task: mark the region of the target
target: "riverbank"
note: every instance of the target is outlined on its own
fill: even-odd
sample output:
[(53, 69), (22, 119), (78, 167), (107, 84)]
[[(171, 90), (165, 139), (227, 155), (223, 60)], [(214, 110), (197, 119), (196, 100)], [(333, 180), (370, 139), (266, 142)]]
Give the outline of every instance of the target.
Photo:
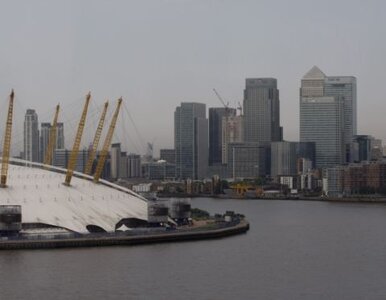
[(130, 245), (158, 243), (177, 242), (221, 238), (244, 233), (249, 230), (249, 222), (245, 220), (240, 220), (240, 222), (225, 226), (215, 226), (211, 227), (205, 226), (203, 228), (199, 228), (171, 231), (159, 233), (138, 235), (122, 235), (100, 236), (84, 236), (73, 238), (29, 240), (0, 240), (0, 250), (33, 249), (62, 248), (79, 247), (96, 247), (107, 246)]
[(304, 201), (325, 202), (332, 202), (353, 203), (371, 203), (378, 204), (382, 203), (386, 204), (386, 198), (378, 198), (350, 197), (293, 197), (285, 198), (279, 197), (275, 197), (277, 198), (260, 198), (248, 199), (238, 198), (236, 199), (247, 200), (277, 200), (298, 201)]
[[(369, 203), (382, 204), (382, 203), (386, 204), (386, 198), (384, 197), (344, 197), (306, 197), (302, 196), (272, 197), (274, 196), (268, 197), (261, 197), (257, 198), (247, 197), (241, 197), (235, 196), (233, 197), (229, 195), (215, 195), (209, 196), (205, 195), (207, 196), (202, 196), (203, 197), (218, 199), (223, 199), (246, 200), (276, 200), (293, 201), (297, 201), (297, 200), (301, 201), (332, 202), (358, 203)], [(192, 198), (196, 198), (201, 196), (197, 196), (191, 197)]]

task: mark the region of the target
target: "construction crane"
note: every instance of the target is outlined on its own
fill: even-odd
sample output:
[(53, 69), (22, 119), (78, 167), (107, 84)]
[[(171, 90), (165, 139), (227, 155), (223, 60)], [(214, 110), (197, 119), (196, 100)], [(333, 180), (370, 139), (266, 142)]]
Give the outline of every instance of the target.
[(230, 112), (229, 105), (228, 101), (226, 104), (220, 95), (214, 87), (213, 90), (217, 97), (223, 105), (225, 108), (225, 122), (224, 119), (221, 121), (222, 127), (222, 162), (224, 159), (224, 145), (227, 145), (227, 141), (229, 140), (229, 118)]
[(12, 129), (13, 107), (14, 97), (14, 93), (13, 89), (12, 89), (9, 100), (8, 115), (7, 113), (6, 127), (3, 148), (2, 166), (1, 170), (0, 185), (3, 188), (7, 186), (6, 184), (7, 180), (8, 169), (10, 154), (11, 141)]
[(90, 175), (92, 170), (92, 166), (95, 158), (97, 149), (100, 139), (103, 128), (104, 123), (107, 110), (108, 106), (108, 102), (109, 101), (105, 102), (104, 106), (99, 122), (94, 138), (93, 142), (92, 147), (89, 152), (89, 156), (84, 172), (85, 174)]
[(122, 102), (122, 98), (119, 98), (118, 101), (116, 109), (112, 118), (112, 120), (107, 134), (104, 143), (97, 165), (96, 170), (94, 176), (94, 182), (98, 182), (102, 173), (104, 166), (108, 153), (109, 147), (111, 143), (114, 131), (119, 113)]
[(59, 104), (58, 106), (57, 104), (55, 113), (54, 118), (52, 125), (50, 129), (48, 144), (46, 150), (44, 161), (44, 164), (47, 165), (51, 165), (52, 163), (52, 159), (54, 148), (56, 144), (57, 123), (60, 108)]
[(77, 133), (75, 139), (71, 154), (70, 155), (69, 161), (68, 163), (66, 176), (64, 184), (68, 186), (70, 186), (71, 181), (73, 173), (75, 168), (79, 150), (82, 135), (85, 124), (87, 113), (89, 103), (91, 98), (91, 94), (89, 92), (86, 97), (86, 100), (78, 127)]
[(238, 102), (239, 107), (238, 105), (237, 109), (240, 111), (240, 115), (242, 116), (243, 110), (242, 106), (240, 102)]
[(213, 88), (213, 90), (217, 97), (221, 102), (225, 108), (227, 113), (229, 109), (229, 105), (228, 101), (226, 105), (224, 101), (222, 98), (215, 88)]

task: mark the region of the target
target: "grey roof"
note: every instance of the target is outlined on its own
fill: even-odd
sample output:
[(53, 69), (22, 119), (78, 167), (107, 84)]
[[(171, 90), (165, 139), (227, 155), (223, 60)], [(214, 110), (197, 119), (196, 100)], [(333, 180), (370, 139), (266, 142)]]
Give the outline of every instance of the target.
[(316, 66), (313, 66), (304, 76), (303, 79), (323, 79), (327, 76)]

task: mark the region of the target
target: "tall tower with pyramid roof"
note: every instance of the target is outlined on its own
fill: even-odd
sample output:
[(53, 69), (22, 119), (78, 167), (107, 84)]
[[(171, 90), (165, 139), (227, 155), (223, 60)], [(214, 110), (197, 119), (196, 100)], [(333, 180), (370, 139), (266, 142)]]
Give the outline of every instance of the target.
[(336, 76), (332, 77), (326, 76), (317, 66), (313, 66), (310, 71), (305, 74), (301, 81), (300, 96), (300, 141), (305, 142), (315, 142), (316, 154), (316, 167), (326, 167), (340, 164), (350, 161), (350, 144), (354, 135), (356, 134), (356, 78), (349, 76)]
[(324, 96), (324, 84), (326, 76), (317, 66), (313, 66), (311, 70), (302, 78), (301, 85), (301, 96), (304, 97), (319, 97)]

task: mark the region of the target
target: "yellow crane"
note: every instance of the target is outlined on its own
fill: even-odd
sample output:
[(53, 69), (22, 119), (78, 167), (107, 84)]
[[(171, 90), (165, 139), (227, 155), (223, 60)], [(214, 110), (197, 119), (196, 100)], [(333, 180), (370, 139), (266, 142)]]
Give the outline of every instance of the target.
[(91, 94), (89, 92), (86, 97), (86, 100), (78, 127), (78, 128), (74, 143), (70, 156), (68, 164), (66, 176), (64, 184), (68, 186), (70, 185), (72, 177), (75, 167), (79, 150), (82, 135), (85, 124), (87, 113), (89, 103), (91, 98)]
[(52, 159), (54, 148), (56, 144), (57, 124), (58, 117), (60, 108), (59, 104), (58, 106), (57, 104), (53, 122), (53, 123), (50, 129), (48, 144), (46, 150), (44, 161), (44, 164), (47, 165), (51, 165), (52, 163)]
[(96, 170), (94, 176), (94, 182), (98, 182), (100, 178), (107, 156), (109, 148), (113, 135), (117, 120), (119, 112), (122, 102), (122, 98), (119, 98), (118, 101), (116, 109), (112, 118), (112, 120), (107, 134), (104, 143), (97, 165)]
[(7, 117), (5, 134), (3, 148), (2, 166), (1, 171), (0, 183), (0, 187), (6, 187), (7, 178), (9, 161), (10, 153), (11, 141), (12, 129), (13, 107), (14, 97), (14, 93), (13, 89), (12, 89), (9, 100), (9, 104)]
[(84, 172), (85, 174), (90, 175), (92, 170), (92, 166), (95, 158), (97, 149), (100, 139), (103, 128), (104, 123), (107, 110), (108, 106), (108, 102), (109, 101), (105, 102), (104, 106), (99, 122), (94, 138), (91, 150), (89, 152), (89, 156)]

